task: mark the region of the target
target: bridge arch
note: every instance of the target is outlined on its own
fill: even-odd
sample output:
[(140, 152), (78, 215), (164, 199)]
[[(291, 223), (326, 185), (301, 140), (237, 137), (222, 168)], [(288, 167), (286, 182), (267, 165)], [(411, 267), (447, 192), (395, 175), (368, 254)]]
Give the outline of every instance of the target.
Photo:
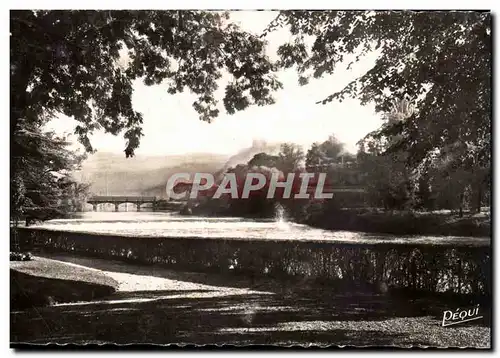
[(85, 211), (92, 211), (94, 205), (90, 203), (86, 202), (82, 205), (82, 210)]
[(92, 205), (92, 210), (95, 211), (108, 211), (110, 210), (105, 210), (107, 206), (114, 205), (115, 205), (115, 203), (109, 202), (99, 202), (95, 203), (87, 203), (87, 205)]
[(152, 203), (145, 203), (129, 201), (125, 201), (127, 202), (122, 202), (117, 204), (119, 209), (119, 211), (127, 210), (128, 207), (128, 211), (135, 210), (140, 211), (142, 207), (143, 208), (147, 208), (148, 207), (153, 208), (154, 204)]
[(137, 211), (140, 211), (142, 206), (149, 203), (153, 211), (155, 210), (157, 201), (156, 197), (134, 196), (93, 196), (87, 200), (87, 203), (92, 205), (94, 211), (98, 211), (99, 205), (104, 204), (110, 204), (114, 205), (115, 211), (119, 211), (120, 206), (124, 204), (130, 204), (134, 205)]

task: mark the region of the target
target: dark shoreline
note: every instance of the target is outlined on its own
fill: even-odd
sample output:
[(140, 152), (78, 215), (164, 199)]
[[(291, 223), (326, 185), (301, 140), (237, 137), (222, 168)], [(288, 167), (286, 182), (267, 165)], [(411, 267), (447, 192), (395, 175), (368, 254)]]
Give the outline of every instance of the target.
[(491, 220), (489, 216), (468, 215), (460, 218), (455, 215), (451, 214), (414, 213), (410, 212), (363, 212), (351, 210), (340, 210), (330, 215), (310, 218), (304, 222), (310, 226), (328, 230), (342, 230), (366, 232), (382, 234), (409, 235), (457, 236), (480, 237), (491, 237)]
[[(387, 234), (408, 236), (413, 235), (448, 236), (477, 237), (491, 237), (491, 218), (489, 213), (471, 214), (466, 214), (462, 217), (452, 213), (415, 212), (411, 211), (380, 211), (363, 208), (357, 209), (335, 209), (326, 212), (289, 215), (287, 220), (300, 224), (304, 224), (316, 228), (327, 230), (337, 230), (359, 232), (374, 234)], [(235, 215), (229, 212), (207, 212), (203, 209), (199, 210), (194, 210), (192, 215), (207, 217), (238, 217), (250, 219), (274, 219), (268, 215), (263, 216), (255, 215)]]

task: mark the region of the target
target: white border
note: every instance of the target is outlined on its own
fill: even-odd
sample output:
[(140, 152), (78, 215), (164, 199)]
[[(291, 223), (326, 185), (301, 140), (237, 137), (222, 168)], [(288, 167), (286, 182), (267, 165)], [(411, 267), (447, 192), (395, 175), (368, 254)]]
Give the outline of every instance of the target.
[(72, 7), (68, 1), (56, 0), (46, 0), (42, 2), (34, 0), (19, 1), (9, 0), (4, 3), (11, 9), (35, 9), (39, 8), (48, 9), (66, 9), (70, 8), (85, 9), (229, 9), (233, 10), (240, 9), (252, 10), (259, 9), (332, 9), (344, 9), (349, 10), (362, 9), (417, 9), (430, 10), (451, 9), (455, 10), (462, 9), (493, 9), (496, 3), (492, 0), (477, 0), (472, 2), (464, 0), (444, 1), (423, 0), (419, 1), (405, 1), (389, 0), (383, 1), (351, 0), (343, 2), (337, 2), (314, 0), (303, 2), (292, 0), (256, 0), (241, 2), (235, 2), (227, 0), (212, 0), (208, 2), (201, 0), (185, 0), (175, 3), (171, 1), (151, 0), (138, 1), (116, 0), (89, 0), (76, 3)]
[[(83, 9), (192, 9), (196, 8), (203, 9), (282, 9), (286, 8), (299, 9), (307, 7), (309, 9), (412, 9), (436, 10), (449, 9), (471, 9), (492, 10), (496, 14), (499, 2), (480, 0), (473, 1), (457, 0), (448, 2), (431, 0), (409, 1), (371, 1), (351, 0), (344, 2), (336, 2), (312, 0), (305, 2), (290, 0), (284, 1), (262, 0), (255, 0), (247, 2), (237, 2), (226, 0), (213, 0), (209, 2), (200, 0), (185, 0), (175, 3), (168, 1), (153, 1), (149, 0), (135, 1), (114, 1), (90, 0), (72, 3), (59, 0), (39, 1), (16, 1), (10, 0), (2, 3), (2, 7), (7, 5), (2, 17), (5, 20), (0, 22), (2, 28), (1, 35), (2, 46), (5, 50), (4, 54), (9, 53), (9, 14), (8, 9), (33, 9), (37, 8), (66, 9), (73, 7)], [(9, 134), (8, 120), (4, 120), (2, 134), (3, 138), (0, 142), (3, 150), (2, 163), (3, 167), (2, 182), (2, 196), (4, 204), (0, 209), (6, 221), (9, 217), (9, 201), (8, 184), (10, 180), (9, 175)], [(3, 78), (3, 90), (2, 103), (6, 119), (9, 118), (9, 81), (7, 69), (9, 56), (5, 55), (0, 58), (2, 64), (0, 74)], [(8, 349), (10, 341), (9, 328), (10, 320), (9, 313), (9, 296), (5, 294), (1, 296), (2, 306), (2, 312), (5, 316), (1, 323), (5, 336), (2, 347), (7, 348), (9, 354), (13, 354), (12, 350)], [(9, 245), (9, 235), (7, 221), (4, 227), (4, 235), (1, 241), (4, 246), (3, 254), (6, 259)], [(9, 286), (8, 268), (4, 267), (2, 278), (4, 289)], [(495, 78), (498, 78), (498, 58), (495, 58), (494, 68)], [(498, 43), (498, 36), (494, 30), (495, 48)], [(495, 258), (498, 258), (498, 242), (495, 246)], [(495, 91), (495, 103), (498, 103), (499, 92)], [(482, 352), (467, 352), (468, 356), (478, 354)], [(499, 331), (498, 326), (495, 330), (495, 343)], [(255, 351), (255, 355), (261, 355), (266, 353)], [(496, 149), (494, 167), (498, 158)], [(496, 287), (498, 285), (497, 276), (494, 275)], [(339, 350), (332, 354), (345, 354)], [(498, 123), (495, 127), (495, 135), (498, 131)], [(169, 356), (177, 352), (168, 352)], [(498, 214), (495, 209), (495, 220)], [(311, 353), (302, 351), (305, 355)], [(7, 267), (9, 262), (5, 260)], [(230, 354), (238, 353), (234, 351)]]

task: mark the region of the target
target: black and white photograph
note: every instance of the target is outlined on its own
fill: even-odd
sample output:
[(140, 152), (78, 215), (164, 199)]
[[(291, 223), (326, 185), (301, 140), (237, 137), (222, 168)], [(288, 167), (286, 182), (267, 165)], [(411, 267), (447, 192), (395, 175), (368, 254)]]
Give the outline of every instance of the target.
[(95, 346), (215, 347), (406, 348), (459, 348), (492, 350), (492, 133), (493, 13), (489, 10), (408, 10), (168, 9), (168, 1), (164, 10), (77, 10), (9, 9), (10, 82), (9, 191), (10, 202), (9, 321), (10, 348), (75, 345), (83, 349)]

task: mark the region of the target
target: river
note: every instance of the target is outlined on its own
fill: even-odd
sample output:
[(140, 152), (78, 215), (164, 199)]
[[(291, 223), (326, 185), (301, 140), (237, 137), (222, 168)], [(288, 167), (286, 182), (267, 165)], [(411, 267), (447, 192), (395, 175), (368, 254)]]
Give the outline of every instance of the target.
[(348, 231), (329, 231), (287, 221), (282, 213), (273, 220), (257, 220), (238, 218), (222, 218), (187, 216), (164, 212), (86, 212), (75, 214), (73, 218), (52, 220), (31, 226), (51, 230), (108, 234), (139, 237), (189, 237), (232, 238), (287, 240), (322, 241), (350, 243), (387, 243), (402, 244), (406, 243), (438, 245), (457, 245), (486, 246), (490, 245), (490, 238), (486, 237), (417, 236), (409, 236), (367, 233)]

